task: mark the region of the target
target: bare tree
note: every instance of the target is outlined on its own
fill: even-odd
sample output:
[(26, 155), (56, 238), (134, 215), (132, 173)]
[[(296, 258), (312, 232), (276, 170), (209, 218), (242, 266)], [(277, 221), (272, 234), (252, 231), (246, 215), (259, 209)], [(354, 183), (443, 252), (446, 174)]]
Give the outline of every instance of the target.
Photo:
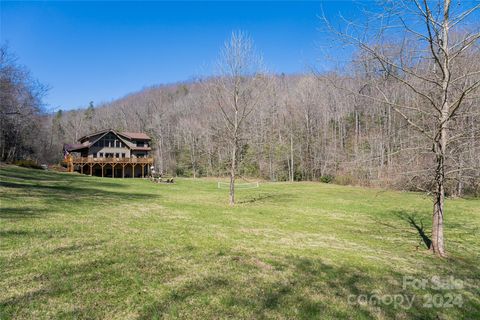
[(265, 83), (265, 77), (261, 69), (261, 59), (255, 52), (253, 45), (253, 41), (243, 32), (233, 32), (230, 39), (226, 42), (221, 52), (219, 63), (218, 62), (219, 75), (213, 80), (209, 90), (212, 99), (220, 111), (223, 117), (230, 146), (230, 205), (234, 206), (235, 200), (235, 182), (236, 174), (237, 156), (240, 140), (242, 136), (246, 119), (251, 115), (258, 105), (261, 90), (260, 86)]
[[(179, 84), (154, 86), (113, 101), (96, 106), (94, 116), (90, 118), (84, 110), (64, 111), (58, 119), (52, 114), (43, 121), (20, 121), (20, 124), (35, 123), (51, 127), (43, 130), (24, 130), (35, 134), (34, 140), (22, 133), (24, 141), (35, 142), (37, 137), (45, 140), (56, 157), (44, 157), (53, 161), (61, 155), (61, 144), (75, 142), (75, 135), (80, 136), (92, 131), (108, 128), (145, 132), (152, 137), (153, 156), (160, 171), (176, 175), (217, 176), (225, 174), (231, 175), (232, 150), (235, 146), (235, 172), (239, 174), (274, 180), (308, 180), (414, 190), (427, 190), (433, 193), (436, 162), (432, 139), (408, 123), (397, 109), (434, 137), (438, 116), (425, 98), (416, 93), (396, 77), (415, 84), (417, 89), (431, 96), (437, 96), (435, 85), (428, 83), (431, 87), (405, 72), (381, 63), (366, 50), (355, 51), (354, 60), (346, 65), (345, 73), (333, 72), (319, 79), (311, 75), (271, 75), (266, 81), (255, 63), (248, 62), (248, 67), (233, 74), (223, 51), (218, 76), (198, 81), (194, 80)], [(461, 107), (449, 121), (447, 150), (445, 158), (445, 195), (480, 195), (480, 114), (478, 106), (479, 96), (473, 92), (462, 101)], [(388, 34), (388, 27), (384, 35), (379, 31), (379, 41), (372, 42), (373, 35), (361, 39), (392, 63), (397, 62), (406, 70), (412, 70), (424, 77), (439, 76), (440, 68), (426, 56), (427, 45), (419, 46), (414, 36), (399, 42), (400, 31)], [(452, 66), (453, 76), (470, 73), (477, 69), (480, 56), (477, 47), (470, 47), (455, 58)], [(21, 153), (34, 158), (47, 152), (39, 148), (25, 148)], [(455, 42), (466, 36), (461, 29), (451, 33), (450, 38)], [(237, 97), (237, 134), (234, 140), (235, 107), (233, 97)], [(479, 74), (463, 77), (465, 86), (479, 78)], [(420, 31), (421, 19), (403, 16), (409, 22), (418, 21), (415, 31)], [(2, 141), (15, 141), (3, 135), (0, 144), (4, 150), (10, 149)], [(240, 125), (241, 110), (252, 110)], [(19, 154), (18, 144), (12, 144), (15, 148), (7, 152)], [(11, 128), (24, 132), (20, 125), (16, 125)], [(450, 89), (459, 88), (460, 80)], [(33, 145), (44, 147), (39, 141)]]
[[(455, 142), (452, 132), (456, 131), (455, 122), (459, 117), (467, 115), (466, 103), (477, 92), (480, 85), (480, 66), (478, 62), (470, 64), (468, 69), (462, 68), (462, 60), (469, 56), (478, 58), (480, 33), (478, 21), (474, 16), (480, 5), (452, 7), (451, 0), (436, 1), (422, 0), (403, 1), (385, 1), (384, 11), (375, 17), (375, 21), (360, 25), (350, 21), (344, 31), (328, 28), (347, 44), (352, 44), (360, 50), (365, 62), (375, 65), (364, 78), (369, 89), (354, 93), (380, 103), (392, 109), (413, 129), (420, 133), (431, 146), (434, 158), (433, 181), (428, 191), (432, 193), (434, 202), (433, 208), (432, 239), (431, 250), (439, 256), (446, 256), (443, 226), (444, 216), (445, 186), (449, 174), (457, 173), (458, 169), (453, 167), (449, 153)], [(457, 132), (461, 137), (467, 132)]]
[(42, 129), (43, 124), (42, 117), (43, 113), (42, 106), (42, 100), (47, 91), (46, 87), (33, 78), (29, 71), (18, 63), (16, 58), (5, 44), (0, 47), (0, 161), (12, 161), (20, 159), (26, 159), (34, 157), (34, 147), (36, 142), (39, 137), (36, 133)]
[[(432, 190), (436, 154), (431, 152), (432, 142), (412, 126), (386, 102), (377, 87), (392, 101), (422, 109), (422, 113), (409, 109), (403, 110), (405, 114), (430, 131), (435, 127), (435, 120), (420, 97), (411, 93), (410, 89), (382, 70), (381, 65), (363, 52), (358, 52), (346, 73), (333, 73), (323, 76), (321, 81), (311, 75), (275, 76), (268, 77), (268, 88), (258, 77), (257, 87), (252, 89), (252, 96), (256, 98), (255, 113), (244, 120), (238, 142), (236, 162), (237, 173), (274, 180), (320, 180), (328, 182), (413, 190)], [(94, 117), (86, 117), (78, 131), (79, 135), (106, 128), (116, 128), (120, 130), (143, 131), (152, 137), (152, 146), (156, 164), (162, 172), (179, 175), (216, 176), (225, 174), (225, 167), (231, 164), (231, 137), (214, 95), (218, 77), (174, 85), (155, 86), (96, 107)], [(448, 152), (446, 158), (447, 169), (445, 191), (447, 195), (480, 195), (480, 117), (477, 95), (464, 100), (461, 113), (457, 113), (450, 123)], [(74, 142), (73, 125), (85, 111), (63, 111), (61, 117), (44, 120), (45, 125), (57, 127), (34, 132), (37, 137), (50, 132), (54, 135), (43, 138), (51, 146), (52, 162), (61, 155), (62, 144)], [(480, 54), (474, 50), (455, 60), (456, 73), (469, 72), (472, 62), (479, 60)], [(395, 53), (401, 46), (391, 41), (387, 52)], [(405, 62), (412, 52), (405, 49)], [(39, 154), (46, 152), (39, 149), (31, 152)], [(229, 115), (233, 113), (230, 106), (226, 105)], [(357, 94), (348, 95), (348, 90)]]

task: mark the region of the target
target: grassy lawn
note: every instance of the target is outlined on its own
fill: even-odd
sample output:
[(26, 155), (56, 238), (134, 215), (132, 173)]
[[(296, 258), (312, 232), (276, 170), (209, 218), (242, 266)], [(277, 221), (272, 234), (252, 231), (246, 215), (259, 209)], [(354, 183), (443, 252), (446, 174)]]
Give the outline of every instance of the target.
[[(1, 170), (0, 253), (0, 319), (98, 319), (221, 319), (228, 318), (251, 319), (476, 319), (480, 318), (480, 199), (448, 199), (446, 206), (446, 235), (449, 258), (442, 260), (433, 257), (426, 250), (421, 234), (430, 235), (431, 201), (423, 195), (316, 183), (264, 183), (257, 189), (238, 191), (238, 205), (234, 208), (228, 207), (228, 189), (217, 189), (216, 179), (178, 179), (174, 185), (154, 184), (146, 180), (100, 178), (3, 166)], [(452, 278), (464, 281), (458, 288), (448, 290), (435, 288), (431, 281), (432, 275), (444, 282)], [(426, 286), (403, 286), (404, 277), (428, 280)], [(411, 306), (389, 303), (389, 297), (414, 299)], [(364, 303), (363, 298), (382, 297), (381, 302)], [(429, 308), (429, 294), (435, 299)]]

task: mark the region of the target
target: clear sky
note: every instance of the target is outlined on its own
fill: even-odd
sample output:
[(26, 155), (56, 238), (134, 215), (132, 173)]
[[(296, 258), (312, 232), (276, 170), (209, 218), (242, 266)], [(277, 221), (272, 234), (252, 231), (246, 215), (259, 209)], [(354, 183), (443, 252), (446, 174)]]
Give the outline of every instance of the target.
[(0, 34), (2, 43), (7, 42), (11, 50), (39, 81), (51, 87), (45, 101), (49, 110), (68, 109), (87, 106), (90, 100), (97, 104), (117, 98), (151, 85), (173, 83), (211, 74), (213, 65), (224, 42), (233, 30), (246, 31), (254, 40), (257, 50), (263, 54), (266, 66), (273, 72), (289, 74), (303, 72), (314, 64), (322, 64), (322, 51), (317, 49), (326, 43), (325, 37), (318, 30), (321, 24), (318, 17), (322, 11), (333, 20), (338, 19), (339, 13), (346, 15), (356, 15), (355, 8), (351, 1), (331, 1), (319, 2), (312, 1), (280, 2), (118, 2), (96, 2), (45, 1), (31, 2), (0, 2), (1, 17)]

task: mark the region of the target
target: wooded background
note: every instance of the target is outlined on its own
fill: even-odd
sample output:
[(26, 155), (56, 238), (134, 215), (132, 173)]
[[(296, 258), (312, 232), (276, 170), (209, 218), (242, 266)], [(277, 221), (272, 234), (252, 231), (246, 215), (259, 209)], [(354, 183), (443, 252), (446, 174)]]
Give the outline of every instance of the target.
[[(240, 176), (255, 177), (275, 181), (306, 180), (365, 185), (414, 190), (428, 189), (431, 178), (434, 157), (431, 152), (432, 145), (406, 124), (404, 120), (387, 106), (345, 91), (340, 87), (347, 86), (353, 91), (369, 90), (360, 76), (348, 78), (337, 74), (330, 74), (320, 78), (313, 75), (287, 76), (270, 76), (268, 89), (258, 94), (261, 101), (245, 125), (238, 152)], [(2, 161), (30, 158), (45, 163), (58, 163), (63, 158), (62, 149), (64, 143), (72, 143), (85, 134), (109, 128), (117, 130), (145, 132), (151, 137), (156, 166), (160, 171), (182, 176), (227, 176), (230, 157), (230, 150), (221, 116), (205, 89), (211, 79), (175, 85), (152, 87), (106, 104), (69, 111), (59, 111), (54, 114), (42, 114), (36, 91), (29, 94), (21, 90), (15, 91), (20, 109), (2, 110)], [(469, 113), (455, 120), (455, 126), (451, 128), (452, 134), (463, 132), (448, 157), (449, 167), (459, 169), (451, 178), (448, 188), (449, 194), (478, 193), (480, 189), (480, 116), (478, 112), (478, 100), (467, 101)], [(408, 93), (394, 86), (385, 91), (397, 99), (409, 99)], [(428, 122), (428, 117), (419, 114), (416, 118)], [(2, 80), (2, 95), (9, 93), (3, 89), (7, 84)], [(370, 66), (355, 65), (356, 69)], [(378, 77), (382, 77), (381, 72), (376, 72)], [(387, 78), (384, 86), (390, 85)]]
[[(405, 119), (411, 119), (428, 134), (435, 132), (438, 120), (428, 108), (428, 95), (433, 89), (421, 83), (416, 84), (416, 77), (434, 78), (438, 71), (434, 62), (419, 59), (414, 42), (382, 43), (381, 48), (372, 44), (370, 48), (380, 48), (382, 57), (369, 57), (378, 51), (358, 50), (350, 63), (337, 72), (322, 73), (314, 72), (297, 75), (263, 73), (261, 85), (248, 75), (235, 76), (245, 85), (252, 83), (238, 98), (249, 102), (253, 112), (244, 121), (236, 139), (237, 170), (240, 176), (260, 178), (272, 181), (317, 181), (385, 187), (406, 190), (431, 191), (435, 172), (435, 154), (430, 141)], [(1, 161), (13, 162), (20, 159), (32, 159), (42, 163), (59, 163), (62, 159), (63, 143), (72, 143), (85, 134), (106, 129), (144, 132), (151, 137), (155, 165), (160, 172), (187, 177), (228, 176), (232, 151), (229, 129), (217, 105), (221, 94), (228, 95), (228, 91), (217, 91), (227, 85), (229, 75), (224, 74), (177, 84), (151, 87), (114, 101), (68, 111), (46, 112), (42, 107), (42, 98), (47, 90), (31, 76), (26, 68), (20, 65), (7, 47), (1, 48), (0, 88), (0, 125)], [(456, 82), (452, 90), (460, 90), (474, 84), (476, 90), (463, 100), (461, 112), (453, 114), (448, 123), (448, 152), (445, 156), (446, 188), (447, 195), (480, 194), (480, 98), (478, 90), (480, 57), (478, 36), (469, 39), (465, 32), (452, 32), (449, 38), (469, 47), (454, 54), (454, 61), (449, 68)], [(394, 110), (396, 104), (409, 106), (400, 114)], [(415, 69), (415, 77), (410, 77), (404, 66)], [(413, 91), (401, 81), (415, 86)], [(398, 62), (401, 68), (391, 68)]]

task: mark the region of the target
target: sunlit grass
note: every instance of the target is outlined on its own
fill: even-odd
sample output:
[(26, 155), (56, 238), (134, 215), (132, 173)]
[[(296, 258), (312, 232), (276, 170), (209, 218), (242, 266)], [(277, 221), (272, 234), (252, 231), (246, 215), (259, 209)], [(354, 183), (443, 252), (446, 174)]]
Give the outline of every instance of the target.
[[(102, 178), (46, 172), (7, 166), (1, 168), (0, 255), (0, 319), (106, 318), (111, 319), (193, 318), (197, 319), (224, 318), (260, 318), (281, 319), (304, 318), (346, 319), (371, 318), (471, 319), (480, 317), (480, 238), (480, 200), (448, 200), (446, 210), (446, 236), (449, 259), (437, 260), (426, 249), (418, 228), (428, 236), (430, 231), (431, 201), (422, 195), (315, 183), (262, 183), (258, 189), (238, 190), (235, 208), (228, 207), (228, 189), (218, 189), (215, 179), (177, 179), (175, 184), (154, 184), (147, 180)], [(462, 290), (445, 290), (402, 288), (404, 275), (426, 280), (438, 275), (442, 280), (450, 276), (466, 281)], [(411, 308), (404, 309), (393, 305), (349, 304), (349, 296), (362, 294), (405, 295), (416, 298)], [(424, 294), (445, 294), (450, 293), (461, 295), (463, 305), (449, 308), (425, 308)]]

